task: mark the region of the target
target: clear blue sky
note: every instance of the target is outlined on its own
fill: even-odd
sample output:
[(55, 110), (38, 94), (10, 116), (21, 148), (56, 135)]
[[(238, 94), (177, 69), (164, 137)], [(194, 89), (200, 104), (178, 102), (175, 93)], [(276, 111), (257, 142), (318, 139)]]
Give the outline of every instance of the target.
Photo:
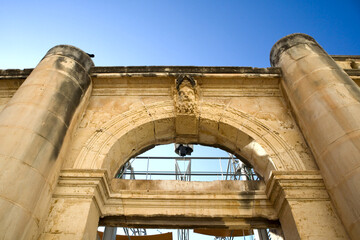
[(285, 35), (300, 32), (313, 36), (329, 54), (360, 54), (360, 0), (326, 1), (319, 0), (285, 1), (223, 1), (207, 0), (177, 1), (144, 0), (118, 1), (81, 1), (77, 0), (49, 1), (15, 1), (2, 1), (0, 12), (0, 44), (1, 50), (0, 69), (15, 68), (33, 68), (50, 48), (58, 44), (71, 44), (95, 55), (94, 61), (97, 66), (162, 65), (240, 66), (269, 67), (269, 53), (274, 43)]

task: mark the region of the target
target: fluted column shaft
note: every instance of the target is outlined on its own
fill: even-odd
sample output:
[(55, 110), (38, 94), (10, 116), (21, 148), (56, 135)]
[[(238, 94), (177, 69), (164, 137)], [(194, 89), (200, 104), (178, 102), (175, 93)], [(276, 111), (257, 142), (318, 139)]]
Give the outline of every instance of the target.
[(78, 107), (91, 82), (90, 77), (88, 73), (93, 63), (86, 53), (72, 46), (62, 45), (54, 47), (50, 50), (21, 86), (0, 114), (0, 205), (0, 239), (33, 239), (37, 237), (41, 223), (47, 214), (52, 192), (56, 183), (62, 161), (60, 154), (69, 131), (68, 131)]
[(272, 49), (270, 58), (272, 66), (276, 66), (282, 68), (283, 78), (282, 85), (290, 102), (300, 127), (313, 153), (320, 170), (333, 203), (348, 233), (352, 239), (356, 239), (360, 234), (360, 123), (360, 89), (354, 82), (319, 45), (313, 38), (304, 34), (292, 34), (278, 41)]

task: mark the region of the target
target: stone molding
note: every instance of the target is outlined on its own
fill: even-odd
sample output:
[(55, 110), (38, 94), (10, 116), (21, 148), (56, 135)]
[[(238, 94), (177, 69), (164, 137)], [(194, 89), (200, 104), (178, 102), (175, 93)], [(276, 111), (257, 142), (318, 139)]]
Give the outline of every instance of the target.
[[(265, 193), (265, 186), (262, 182), (230, 181), (220, 181), (196, 183), (198, 187), (193, 191), (179, 190), (179, 185), (177, 191), (166, 189), (147, 189), (143, 187), (134, 187), (139, 180), (126, 180), (116, 179), (112, 181), (120, 181), (123, 187), (118, 188), (115, 193), (112, 189), (105, 170), (66, 169), (61, 171), (58, 184), (53, 195), (53, 199), (67, 198), (93, 199), (97, 207), (101, 217), (112, 224), (137, 226), (141, 225), (152, 226), (174, 226), (171, 224), (184, 224), (188, 226), (197, 226), (244, 228), (278, 226), (277, 215)], [(161, 185), (174, 184), (184, 184), (177, 181), (161, 181)], [(199, 226), (199, 222), (204, 221)]]
[[(99, 169), (108, 167), (106, 157), (113, 145), (123, 136), (132, 129), (136, 129), (152, 121), (156, 127), (158, 123), (171, 120), (170, 123), (176, 119), (176, 115), (173, 101), (164, 101), (147, 105), (146, 108), (141, 108), (128, 111), (114, 118), (103, 125), (100, 131), (95, 132), (89, 139), (80, 152), (74, 165), (75, 168), (92, 169)], [(302, 161), (293, 148), (283, 139), (271, 129), (271, 127), (266, 125), (254, 117), (231, 107), (224, 109), (224, 106), (218, 105), (211, 103), (199, 102), (199, 125), (204, 124), (225, 124), (243, 132), (254, 138), (267, 152), (272, 159), (270, 164), (274, 164), (275, 170), (303, 170), (304, 168)], [(157, 132), (155, 127), (153, 139), (154, 142), (147, 142), (148, 145), (174, 142), (174, 138), (164, 140)], [(226, 146), (231, 151), (236, 153), (236, 146)], [(196, 138), (191, 142), (196, 142), (202, 145), (201, 139)], [(147, 146), (138, 145), (133, 148), (142, 149)], [(124, 163), (117, 163), (117, 168)], [(137, 140), (136, 143), (140, 142), (144, 142), (144, 140)], [(215, 127), (215, 130), (219, 131), (219, 127)], [(120, 160), (125, 162), (129, 158)], [(218, 113), (215, 117), (213, 113)], [(213, 132), (215, 135), (220, 133)], [(160, 140), (156, 139), (160, 136)], [(167, 131), (168, 136), (170, 131)], [(136, 153), (131, 154), (136, 155)]]
[(325, 187), (322, 176), (319, 171), (272, 171), (271, 175), (267, 183), (265, 191), (270, 200), (274, 205), (274, 207), (280, 216), (285, 205), (285, 201), (290, 201), (294, 200), (299, 201), (305, 201), (309, 200), (314, 201), (331, 201)]
[(53, 198), (74, 198), (93, 199), (100, 213), (102, 214), (107, 211), (105, 211), (105, 206), (107, 201), (110, 197), (110, 192), (107, 174), (106, 170), (88, 170), (84, 169), (80, 170), (75, 170), (69, 169), (67, 170), (62, 170), (59, 177), (58, 184), (53, 194)]
[(334, 209), (324, 185), (323, 179), (319, 171), (273, 171), (266, 187), (266, 193), (269, 199), (277, 213), (286, 239), (348, 239), (346, 232)]
[[(145, 75), (138, 73), (127, 74), (119, 73), (101, 73), (93, 77), (94, 87), (93, 96), (172, 96), (176, 92), (183, 81), (190, 82), (191, 86), (196, 92), (199, 85), (201, 88), (201, 94), (195, 94), (199, 97), (240, 97), (253, 96), (276, 97), (281, 97), (279, 86), (280, 77), (273, 74), (255, 74), (248, 73), (234, 74), (230, 73), (224, 74), (216, 74), (212, 73), (196, 74), (196, 73), (176, 75), (175, 74), (155, 73)], [(222, 81), (226, 78), (226, 82)], [(174, 85), (174, 79), (176, 79)]]
[[(230, 87), (226, 87), (220, 91), (215, 88), (202, 88), (202, 97), (283, 97), (279, 88), (279, 82), (281, 75), (279, 71), (263, 71), (260, 73), (246, 71), (243, 73), (214, 73), (210, 72), (198, 73), (192, 73), (191, 75), (198, 78), (207, 79), (233, 79), (238, 82), (236, 88)], [(167, 86), (160, 87), (136, 88), (123, 88), (120, 84), (124, 78), (129, 78), (135, 83), (138, 79), (147, 78), (151, 84), (155, 77), (170, 78), (176, 77), (179, 73), (145, 72), (147, 73), (105, 72), (97, 72), (98, 67), (94, 67), (91, 75), (94, 85), (92, 96), (168, 96), (172, 94)], [(25, 69), (23, 70), (13, 69), (7, 70), (0, 70), (0, 80), (2, 83), (0, 87), (0, 98), (11, 98), (24, 80), (29, 75), (33, 69)], [(360, 86), (360, 70), (356, 69), (344, 69), (347, 74)], [(243, 85), (244, 79), (251, 81), (251, 84)], [(338, 64), (349, 65), (348, 63), (337, 61)], [(257, 83), (260, 78), (265, 82)]]

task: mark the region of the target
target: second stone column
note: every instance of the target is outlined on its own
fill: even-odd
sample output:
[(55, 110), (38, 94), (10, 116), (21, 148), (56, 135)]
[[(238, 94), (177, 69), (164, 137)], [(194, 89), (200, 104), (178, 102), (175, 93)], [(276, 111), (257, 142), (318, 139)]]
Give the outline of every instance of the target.
[(270, 58), (272, 66), (280, 67), (283, 74), (282, 84), (305, 138), (310, 146), (319, 167), (332, 201), (348, 233), (352, 239), (357, 239), (360, 234), (360, 142), (360, 89), (355, 83), (318, 44), (312, 37), (304, 34), (293, 34), (283, 38), (276, 43), (272, 49)]

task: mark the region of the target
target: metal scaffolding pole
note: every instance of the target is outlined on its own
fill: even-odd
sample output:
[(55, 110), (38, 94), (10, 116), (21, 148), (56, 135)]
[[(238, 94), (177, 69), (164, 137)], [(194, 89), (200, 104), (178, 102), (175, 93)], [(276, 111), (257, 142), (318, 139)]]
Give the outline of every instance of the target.
[[(175, 178), (176, 180), (185, 181), (191, 181), (191, 159), (187, 158), (184, 158), (180, 159), (175, 159)], [(180, 240), (189, 240), (189, 229), (178, 229), (177, 232), (177, 239)], [(182, 172), (180, 166), (179, 167), (179, 162), (186, 164), (186, 170)]]
[[(191, 181), (191, 158), (185, 158), (186, 155), (191, 155), (191, 154), (193, 150), (193, 145), (177, 144), (175, 144), (175, 152), (183, 158), (178, 159), (175, 159), (175, 178), (176, 180), (185, 181)], [(178, 240), (189, 240), (189, 229), (177, 229)], [(184, 168), (185, 170), (183, 174), (182, 172), (179, 163), (180, 161), (184, 164)]]
[(257, 234), (256, 234), (258, 239), (261, 240), (270, 240), (269, 235), (267, 229), (257, 229)]
[(103, 238), (103, 240), (116, 240), (116, 238), (117, 228), (115, 227), (105, 227)]

